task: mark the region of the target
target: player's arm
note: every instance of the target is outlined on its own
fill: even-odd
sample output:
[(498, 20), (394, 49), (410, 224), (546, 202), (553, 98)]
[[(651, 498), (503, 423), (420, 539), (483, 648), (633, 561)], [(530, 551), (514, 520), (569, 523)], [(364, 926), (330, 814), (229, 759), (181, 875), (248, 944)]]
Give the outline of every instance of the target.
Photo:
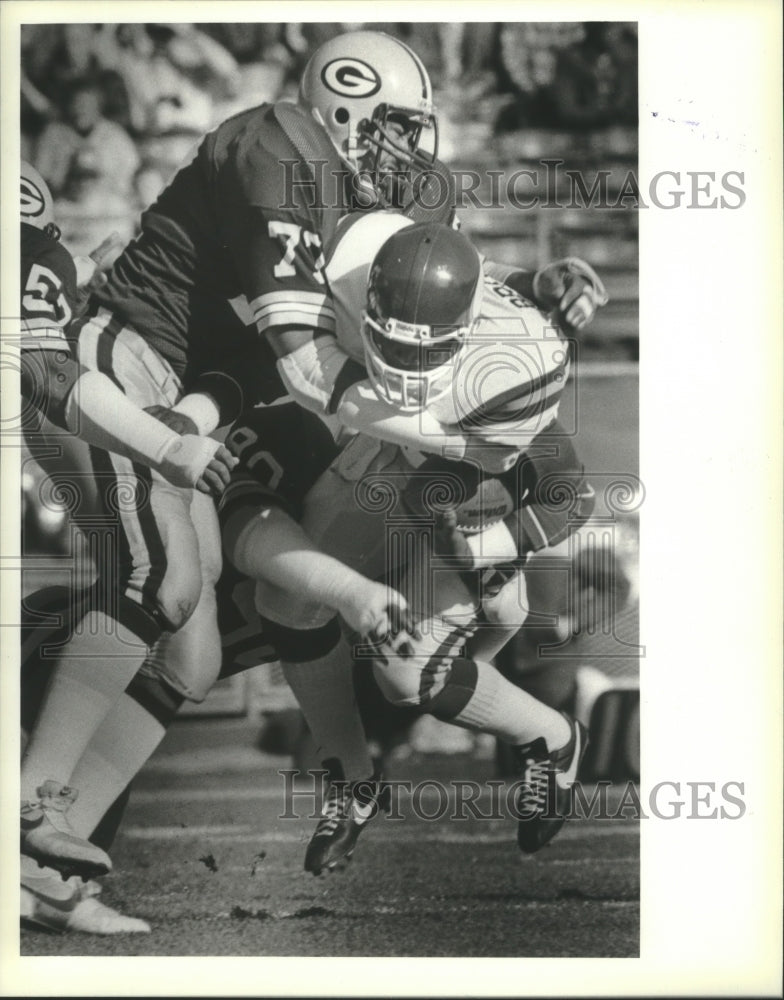
[(601, 280), (590, 265), (576, 257), (569, 257), (546, 265), (535, 272), (530, 272), (521, 268), (485, 260), (484, 271), (486, 275), (507, 285), (546, 312), (555, 311), (558, 319), (564, 322), (574, 329), (580, 329), (592, 321), (597, 309), (607, 304), (609, 300), (606, 290)]
[[(56, 425), (79, 436), (88, 443), (124, 456), (154, 469), (176, 485), (193, 486), (205, 492), (223, 489), (234, 461), (217, 442), (191, 435), (183, 437), (134, 405), (104, 373), (86, 370), (72, 355), (66, 332), (78, 305), (78, 281), (75, 261), (59, 242), (45, 238), (23, 223), (22, 230), (23, 257), (28, 256), (21, 273), (21, 389), (26, 399)], [(93, 252), (93, 268), (82, 280), (91, 282), (115, 240), (111, 237)]]
[[(443, 424), (426, 409), (405, 414), (379, 398), (367, 377), (366, 370), (342, 352), (334, 338), (325, 336), (315, 338), (311, 348), (297, 350), (285, 356), (280, 371), (291, 396), (304, 407), (323, 416), (335, 415), (342, 426), (392, 444), (453, 460), (462, 460), (469, 453), (487, 472), (502, 472), (509, 468), (517, 458), (520, 449), (500, 443), (479, 441), (456, 426)], [(301, 335), (304, 341), (307, 335), (300, 331), (288, 331), (289, 344)]]
[(460, 560), (463, 569), (493, 566), (527, 559), (532, 553), (558, 545), (589, 519), (595, 507), (595, 493), (586, 476), (584, 468), (568, 438), (563, 438), (559, 444), (557, 454), (531, 454), (524, 456), (514, 474), (514, 486), (521, 499), (504, 519), (476, 534), (466, 535), (457, 528), (457, 519), (454, 511), (447, 511), (436, 520), (436, 551)]
[(63, 350), (21, 349), (21, 387), (23, 395), (52, 422), (92, 445), (123, 456), (157, 471), (174, 485), (196, 488), (203, 492), (220, 492), (226, 485), (235, 460), (217, 441), (193, 434), (181, 435), (138, 407), (103, 373), (85, 369), (71, 356), (64, 341)]
[[(275, 355), (277, 370), (288, 394), (305, 409), (331, 422), (345, 400), (354, 404), (341, 412), (350, 419), (346, 426), (374, 433), (369, 427), (359, 427), (366, 404), (377, 401), (367, 382), (366, 370), (343, 351), (335, 335), (335, 312), (324, 274), (325, 262), (322, 243), (324, 225), (301, 188), (279, 190), (282, 175), (279, 162), (260, 143), (247, 144), (226, 163), (217, 181), (223, 237), (241, 276), (242, 290), (248, 302), (259, 333), (267, 339)], [(396, 443), (423, 445), (410, 422), (402, 438), (391, 438)], [(374, 414), (370, 421), (379, 432), (386, 424)], [(323, 218), (332, 210), (329, 195)], [(369, 392), (358, 392), (364, 382)]]
[(360, 634), (398, 632), (402, 628), (412, 629), (407, 617), (407, 603), (402, 595), (390, 587), (374, 582), (318, 549), (297, 522), (287, 513), (273, 502), (260, 507), (248, 505), (236, 507), (224, 523), (223, 540), (226, 556), (239, 572), (255, 580), (262, 580), (316, 604), (323, 604), (340, 614), (349, 626)]
[(406, 613), (406, 602), (399, 593), (368, 579), (317, 548), (297, 522), (304, 496), (337, 451), (327, 431), (317, 422), (303, 414), (300, 420), (288, 416), (275, 427), (258, 423), (259, 415), (249, 414), (235, 424), (227, 438), (227, 446), (241, 459), (218, 506), (225, 556), (238, 571), (252, 579), (267, 582), (316, 604), (323, 604), (339, 613), (353, 629), (366, 634), (374, 629), (399, 629)]
[[(272, 242), (264, 235), (264, 216), (259, 216), (259, 232), (254, 240), (255, 256), (278, 261), (272, 267), (272, 278), (277, 276), (280, 287), (273, 291), (262, 291), (249, 302), (259, 330), (267, 339), (277, 360), (277, 370), (288, 393), (302, 407), (324, 418), (336, 416), (345, 426), (402, 446), (430, 450), (449, 457), (463, 457), (466, 442), (463, 434), (446, 431), (433, 417), (401, 414), (379, 400), (368, 381), (365, 368), (344, 352), (335, 337), (335, 313), (324, 283), (320, 244), (315, 236), (294, 222), (266, 220), (267, 233), (278, 234)], [(253, 290), (275, 286), (265, 279), (266, 271), (260, 270), (251, 286)]]

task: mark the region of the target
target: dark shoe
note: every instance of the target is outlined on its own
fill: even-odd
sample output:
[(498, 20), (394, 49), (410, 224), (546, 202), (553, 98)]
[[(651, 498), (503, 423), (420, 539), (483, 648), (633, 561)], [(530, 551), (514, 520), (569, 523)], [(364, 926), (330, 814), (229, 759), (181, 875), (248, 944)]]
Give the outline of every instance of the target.
[(568, 719), (573, 733), (569, 741), (561, 750), (550, 753), (543, 738), (513, 748), (516, 770), (520, 779), (515, 798), (515, 808), (518, 821), (518, 844), (521, 851), (527, 854), (535, 853), (546, 844), (559, 832), (570, 812), (572, 801), (572, 787), (576, 779), (579, 766), (588, 744), (586, 728), (576, 720)]
[(351, 859), (359, 836), (370, 820), (382, 809), (389, 811), (390, 790), (380, 779), (380, 775), (374, 774), (370, 778), (350, 783), (346, 781), (339, 761), (333, 759), (323, 762), (328, 773), (329, 783), (322, 811), (322, 816), (307, 848), (304, 868), (316, 876), (325, 870), (330, 871), (345, 867)]

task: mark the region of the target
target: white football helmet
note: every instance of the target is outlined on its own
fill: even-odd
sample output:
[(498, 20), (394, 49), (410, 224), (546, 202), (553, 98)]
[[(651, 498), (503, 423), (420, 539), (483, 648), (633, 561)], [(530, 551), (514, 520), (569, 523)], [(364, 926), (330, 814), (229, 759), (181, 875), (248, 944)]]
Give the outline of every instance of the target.
[(436, 160), (438, 135), (430, 79), (422, 62), (410, 48), (390, 35), (373, 31), (356, 31), (339, 36), (322, 45), (311, 57), (302, 76), (298, 100), (325, 128), (341, 156), (355, 172), (370, 179), (370, 183), (378, 190), (383, 174), (410, 172), (412, 165), (427, 170)]
[(361, 332), (369, 378), (378, 396), (404, 413), (425, 407), (451, 392), (456, 359), (480, 313), (483, 290), (483, 273), (479, 253), (464, 235), (448, 226), (432, 223), (419, 223), (400, 230), (387, 239), (375, 257), (369, 273), (367, 307), (361, 314)]
[(50, 190), (40, 173), (24, 159), (21, 163), (20, 176), (20, 215), (21, 221), (40, 229), (53, 239), (60, 239), (60, 230), (54, 222), (54, 201)]

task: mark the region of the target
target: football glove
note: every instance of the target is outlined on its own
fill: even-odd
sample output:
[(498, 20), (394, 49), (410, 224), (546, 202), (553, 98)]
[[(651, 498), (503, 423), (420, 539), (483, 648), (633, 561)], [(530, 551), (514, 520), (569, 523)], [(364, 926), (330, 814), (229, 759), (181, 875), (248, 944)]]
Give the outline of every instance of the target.
[(537, 271), (533, 279), (533, 291), (538, 306), (547, 311), (555, 311), (558, 320), (577, 330), (591, 322), (598, 308), (606, 305), (609, 299), (603, 283), (591, 266), (579, 258), (570, 257), (549, 263)]

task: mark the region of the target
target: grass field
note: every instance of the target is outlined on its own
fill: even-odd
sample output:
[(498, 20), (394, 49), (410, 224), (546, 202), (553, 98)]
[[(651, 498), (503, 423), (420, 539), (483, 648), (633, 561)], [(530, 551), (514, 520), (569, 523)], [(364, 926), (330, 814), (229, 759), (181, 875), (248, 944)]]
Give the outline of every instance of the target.
[[(510, 818), (453, 820), (448, 813), (437, 822), (416, 818), (405, 794), (398, 798), (402, 820), (377, 819), (364, 835), (347, 870), (315, 878), (302, 870), (303, 852), (315, 822), (311, 818), (280, 819), (285, 810), (283, 782), (276, 770), (289, 766), (288, 758), (263, 756), (254, 747), (254, 726), (248, 719), (187, 719), (176, 724), (139, 778), (120, 838), (114, 848), (115, 873), (105, 879), (104, 899), (126, 912), (147, 919), (153, 934), (103, 938), (23, 930), (21, 955), (98, 956), (636, 956), (639, 948), (639, 823), (627, 819), (570, 821), (552, 844), (534, 857), (523, 857), (516, 848), (514, 822)], [(486, 779), (492, 776), (492, 763), (463, 756), (425, 756), (399, 761), (390, 777), (417, 783), (429, 779)], [(422, 797), (422, 810), (438, 812), (436, 793)]]
[[(116, 870), (105, 882), (105, 900), (125, 912), (145, 918), (153, 927), (152, 935), (103, 938), (78, 935), (57, 936), (26, 928), (21, 935), (21, 954), (63, 956), (593, 956), (636, 956), (639, 949), (639, 824), (632, 820), (582, 820), (569, 822), (553, 844), (532, 858), (517, 851), (513, 819), (418, 820), (405, 796), (399, 798), (403, 821), (376, 820), (364, 835), (348, 870), (316, 879), (302, 871), (303, 852), (316, 821), (280, 819), (285, 806), (279, 769), (290, 766), (289, 758), (264, 756), (255, 747), (255, 722), (247, 718), (192, 717), (180, 720), (139, 777), (121, 833), (112, 853)], [(620, 368), (586, 368), (580, 373), (578, 399), (564, 402), (562, 417), (567, 426), (577, 410), (577, 445), (589, 473), (637, 472), (637, 374), (633, 365)], [(494, 778), (492, 762), (466, 756), (415, 755), (397, 763), (389, 777), (413, 781)], [(36, 568), (29, 564), (25, 590), (53, 581), (54, 564)]]

